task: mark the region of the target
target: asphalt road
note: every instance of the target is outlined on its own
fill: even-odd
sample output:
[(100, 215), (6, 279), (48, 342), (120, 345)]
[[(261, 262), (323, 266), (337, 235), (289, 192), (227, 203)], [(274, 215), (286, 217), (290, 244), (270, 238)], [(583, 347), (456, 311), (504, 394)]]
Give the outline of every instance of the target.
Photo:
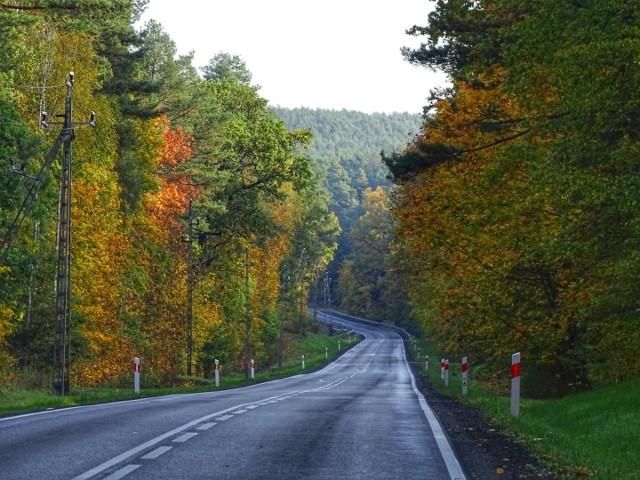
[(325, 369), (290, 378), (233, 390), (189, 395), (178, 395), (93, 406), (63, 409), (0, 419), (0, 479), (66, 479), (154, 479), (309, 479), (424, 480), (465, 479), (464, 474), (440, 426), (419, 391), (405, 359), (403, 343), (398, 335), (384, 329), (348, 324), (367, 338)]

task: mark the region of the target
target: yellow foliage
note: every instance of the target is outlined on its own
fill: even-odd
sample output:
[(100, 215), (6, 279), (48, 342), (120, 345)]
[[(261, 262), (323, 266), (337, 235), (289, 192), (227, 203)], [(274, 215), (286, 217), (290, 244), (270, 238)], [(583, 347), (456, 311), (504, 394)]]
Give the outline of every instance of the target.
[(0, 305), (0, 342), (2, 342), (2, 339), (10, 333), (12, 332), (13, 326), (10, 320), (14, 316), (14, 311), (10, 308)]

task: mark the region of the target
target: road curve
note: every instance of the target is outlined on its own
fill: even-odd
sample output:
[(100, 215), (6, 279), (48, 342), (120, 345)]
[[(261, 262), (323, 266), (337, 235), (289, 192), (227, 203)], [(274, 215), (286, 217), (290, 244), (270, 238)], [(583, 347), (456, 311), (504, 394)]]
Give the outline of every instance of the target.
[(397, 334), (382, 328), (339, 321), (367, 338), (322, 370), (286, 379), (225, 391), (151, 398), (93, 406), (70, 408), (0, 419), (0, 478), (13, 480), (28, 479), (103, 480), (133, 479), (137, 480), (186, 479), (357, 479), (376, 480), (447, 479), (464, 480), (465, 476), (440, 426), (419, 391), (405, 359), (403, 342)]

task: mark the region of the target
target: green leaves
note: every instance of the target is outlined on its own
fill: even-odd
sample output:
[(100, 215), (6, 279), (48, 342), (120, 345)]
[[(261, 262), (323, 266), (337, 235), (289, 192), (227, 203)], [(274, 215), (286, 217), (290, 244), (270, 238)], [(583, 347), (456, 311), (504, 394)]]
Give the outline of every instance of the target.
[(640, 8), (625, 1), (561, 2), (546, 0), (533, 3), (511, 0), (482, 2), (439, 2), (429, 27), (415, 32), (429, 34), (429, 42), (410, 58), (428, 65), (444, 65), (456, 82), (448, 97), (438, 100), (433, 116), (426, 120), (421, 137), (404, 154), (387, 160), (400, 187), (398, 215), (404, 248), (415, 257), (409, 289), (414, 309), (441, 345), (483, 358), (488, 376), (499, 373), (501, 359), (513, 351), (523, 350), (542, 382), (526, 379), (533, 395), (559, 395), (566, 389), (581, 389), (606, 380), (604, 373), (616, 361), (615, 344), (626, 337), (625, 354), (640, 352), (636, 329), (638, 288), (631, 278), (640, 273), (637, 253), (639, 138), (638, 120), (640, 33), (637, 26)]
[(283, 185), (291, 183), (296, 191), (302, 189), (309, 178), (309, 164), (299, 153), (299, 148), (309, 142), (309, 133), (299, 131), (290, 132), (266, 107), (266, 103), (253, 87), (230, 80), (213, 82), (208, 85), (209, 98), (218, 108), (210, 110), (210, 121), (216, 128), (196, 132), (202, 150), (211, 152), (187, 166), (196, 183), (202, 186), (207, 202), (225, 206), (222, 210), (201, 211), (217, 235), (248, 238), (268, 238), (276, 226), (267, 206), (273, 201), (285, 199)]

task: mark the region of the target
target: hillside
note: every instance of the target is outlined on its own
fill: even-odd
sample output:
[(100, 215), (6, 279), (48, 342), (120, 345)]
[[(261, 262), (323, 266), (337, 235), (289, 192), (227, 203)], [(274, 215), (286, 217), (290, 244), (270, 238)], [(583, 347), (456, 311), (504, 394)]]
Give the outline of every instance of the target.
[(310, 155), (315, 158), (327, 158), (336, 156), (344, 159), (361, 157), (376, 154), (383, 150), (387, 152), (398, 149), (402, 150), (411, 139), (419, 130), (422, 120), (421, 115), (405, 113), (394, 113), (390, 114), (378, 113), (369, 114), (355, 111), (300, 108), (290, 109), (276, 107), (271, 109), (283, 120), (289, 129), (307, 128), (312, 130), (314, 137), (312, 142)]
[(330, 193), (329, 207), (337, 216), (343, 233), (339, 240), (334, 260), (329, 268), (329, 274), (332, 279), (336, 280), (343, 261), (352, 251), (350, 233), (353, 223), (363, 214), (362, 203), (364, 189), (382, 186), (386, 191), (391, 185), (388, 169), (381, 159), (381, 151), (388, 155), (394, 152), (402, 152), (418, 131), (422, 122), (422, 117), (416, 114), (402, 113), (387, 114), (383, 113), (368, 114), (360, 112), (344, 110), (329, 110), (302, 108), (289, 109), (281, 108), (272, 108), (278, 117), (284, 121), (288, 129), (309, 129), (314, 134), (308, 156), (318, 172), (318, 177), (323, 179), (323, 187)]

